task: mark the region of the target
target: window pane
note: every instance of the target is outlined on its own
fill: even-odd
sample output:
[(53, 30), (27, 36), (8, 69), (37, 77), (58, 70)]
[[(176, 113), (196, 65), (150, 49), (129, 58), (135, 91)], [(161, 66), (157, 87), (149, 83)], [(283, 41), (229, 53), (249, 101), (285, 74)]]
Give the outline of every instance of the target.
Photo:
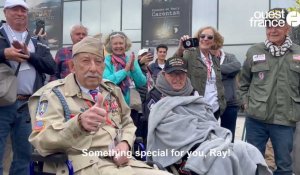
[(295, 6), (296, 4), (295, 0), (271, 0), (271, 8), (275, 8), (278, 7), (283, 8), (287, 8)]
[(101, 27), (100, 21), (101, 23), (100, 16), (100, 11), (102, 10), (100, 4), (101, 2), (98, 0), (89, 0), (87, 1), (83, 1), (82, 4), (82, 24), (87, 27), (88, 27), (89, 35), (93, 35), (101, 33), (100, 32), (100, 25)]
[(136, 42), (140, 42), (141, 40), (141, 31), (140, 29), (138, 30), (123, 30), (124, 33), (129, 37), (131, 41)]
[(241, 46), (224, 46), (223, 48), (225, 52), (231, 53), (235, 55), (238, 60), (242, 63), (245, 61), (246, 57), (246, 54), (247, 50), (253, 45), (243, 45)]
[(80, 24), (80, 2), (78, 1), (74, 1), (76, 2), (64, 2), (63, 21), (63, 44), (72, 44), (72, 42), (70, 36), (70, 29), (73, 25), (78, 24)]
[[(217, 23), (217, 0), (193, 0), (192, 19), (192, 35), (193, 35), (201, 28), (205, 26), (211, 26), (216, 27)], [(220, 0), (222, 1), (224, 0)]]
[(123, 30), (130, 29), (141, 29), (141, 18), (142, 10), (141, 12), (142, 6), (142, 1), (140, 0), (127, 0), (123, 1), (123, 7), (122, 12), (123, 10), (122, 18), (123, 24), (122, 28)]
[[(261, 12), (266, 12), (269, 8), (269, 1), (253, 0), (247, 1), (247, 5), (245, 8), (245, 1), (227, 0), (220, 0), (219, 3), (219, 30), (225, 39), (225, 44), (230, 44), (251, 43), (255, 43), (263, 41), (265, 37), (265, 27), (251, 27), (250, 23), (250, 19), (254, 16), (254, 12), (258, 11)], [(234, 5), (234, 8), (231, 6)]]
[(130, 55), (132, 51), (133, 52), (135, 53), (136, 60), (138, 56), (138, 51), (139, 51), (141, 47), (141, 43), (132, 43), (131, 49), (125, 53), (127, 54), (125, 55)]
[(0, 8), (0, 12), (1, 10), (0, 14), (0, 18), (1, 20), (5, 20), (4, 11), (3, 13), (3, 8)]
[(101, 15), (100, 22), (100, 32), (104, 34), (108, 34), (112, 32), (113, 31), (120, 31), (121, 29), (120, 23), (121, 19), (121, 0), (101, 0), (101, 2), (100, 7), (101, 7), (100, 11)]

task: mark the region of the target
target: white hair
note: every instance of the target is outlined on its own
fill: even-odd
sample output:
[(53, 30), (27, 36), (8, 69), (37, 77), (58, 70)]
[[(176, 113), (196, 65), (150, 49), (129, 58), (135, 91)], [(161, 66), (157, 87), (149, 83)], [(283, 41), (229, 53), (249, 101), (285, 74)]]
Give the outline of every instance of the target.
[(83, 28), (86, 32), (87, 34), (88, 32), (88, 28), (84, 26), (81, 24), (74, 24), (76, 25), (72, 25), (70, 29), (70, 35), (72, 35), (72, 34), (75, 30), (79, 28)]

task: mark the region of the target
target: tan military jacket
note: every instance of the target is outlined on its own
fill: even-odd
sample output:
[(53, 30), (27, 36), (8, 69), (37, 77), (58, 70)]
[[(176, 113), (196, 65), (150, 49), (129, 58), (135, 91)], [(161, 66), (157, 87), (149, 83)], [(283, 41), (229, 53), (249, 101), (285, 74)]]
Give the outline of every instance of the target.
[[(80, 87), (76, 82), (74, 74), (70, 74), (64, 79), (51, 82), (39, 90), (30, 98), (29, 103), (30, 112), (33, 130), (29, 138), (29, 140), (41, 155), (45, 156), (51, 154), (59, 152), (66, 152), (74, 167), (75, 172), (98, 162), (99, 157), (96, 155), (83, 156), (90, 151), (108, 151), (108, 146), (113, 143), (116, 138), (118, 133), (123, 133), (118, 135), (120, 141), (127, 141), (132, 148), (135, 137), (135, 132), (136, 128), (130, 116), (130, 110), (123, 98), (120, 88), (109, 82), (103, 82), (100, 86), (100, 91), (104, 98), (104, 104), (108, 104), (107, 112), (109, 117), (116, 127), (107, 124), (103, 126), (94, 134), (88, 133), (81, 128), (78, 122), (78, 115), (89, 108), (88, 103), (94, 104), (92, 97), (88, 94), (82, 93)], [(72, 115), (71, 116), (72, 118), (67, 121), (65, 120), (64, 111), (61, 103), (57, 96), (52, 90), (56, 85), (63, 95), (67, 103)]]

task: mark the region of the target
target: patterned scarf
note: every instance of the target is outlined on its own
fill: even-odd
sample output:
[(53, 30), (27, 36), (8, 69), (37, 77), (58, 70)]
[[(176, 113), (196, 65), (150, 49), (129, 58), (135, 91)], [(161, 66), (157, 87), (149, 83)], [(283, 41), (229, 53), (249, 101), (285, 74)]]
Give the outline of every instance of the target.
[[(111, 59), (113, 64), (115, 68), (115, 70), (116, 72), (125, 68), (126, 64), (126, 56), (124, 55), (120, 57), (113, 54), (111, 55), (112, 59)], [(130, 81), (131, 81), (129, 76), (126, 76), (118, 85), (121, 89), (124, 96), (125, 96), (129, 89), (130, 85)]]
[(265, 42), (265, 46), (268, 48), (270, 53), (275, 57), (283, 56), (286, 52), (292, 45), (292, 42), (289, 36), (286, 36), (285, 42), (280, 46), (277, 46), (272, 43), (272, 42), (267, 39)]

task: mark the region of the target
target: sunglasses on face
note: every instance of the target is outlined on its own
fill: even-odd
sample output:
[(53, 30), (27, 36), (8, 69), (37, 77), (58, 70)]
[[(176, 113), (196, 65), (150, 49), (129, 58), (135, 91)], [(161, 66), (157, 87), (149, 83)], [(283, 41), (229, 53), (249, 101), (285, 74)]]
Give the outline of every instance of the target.
[(205, 39), (205, 38), (209, 40), (215, 39), (214, 38), (214, 36), (213, 35), (209, 35), (201, 34), (200, 37), (201, 39)]

